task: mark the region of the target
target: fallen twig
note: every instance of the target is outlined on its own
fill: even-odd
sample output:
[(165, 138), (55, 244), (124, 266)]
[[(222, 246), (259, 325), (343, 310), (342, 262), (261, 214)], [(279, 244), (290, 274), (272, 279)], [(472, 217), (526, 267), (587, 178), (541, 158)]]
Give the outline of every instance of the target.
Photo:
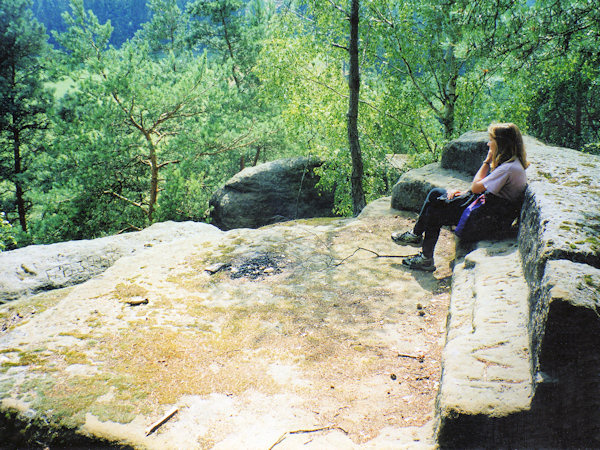
[(398, 354), (398, 357), (409, 358), (413, 359), (422, 360), (424, 359), (424, 356), (418, 356), (407, 354)]
[(170, 410), (160, 419), (151, 425), (146, 429), (145, 435), (148, 436), (158, 429), (161, 426), (178, 412), (178, 409), (179, 408), (175, 407)]
[(333, 266), (337, 266), (336, 267), (342, 264), (347, 260), (354, 256), (357, 252), (361, 250), (369, 252), (375, 255), (376, 258), (406, 258), (412, 256), (414, 256), (414, 254), (406, 255), (382, 255), (372, 250), (366, 248), (360, 247), (358, 247), (352, 254), (344, 258), (338, 263)]
[(288, 435), (311, 433), (322, 431), (333, 430), (339, 430), (343, 432), (347, 436), (348, 432), (342, 428), (337, 426), (327, 426), (329, 427), (324, 427), (312, 429), (306, 429), (291, 431), (285, 433), (281, 435), (279, 439), (268, 449), (271, 450), (276, 446), (282, 442)]

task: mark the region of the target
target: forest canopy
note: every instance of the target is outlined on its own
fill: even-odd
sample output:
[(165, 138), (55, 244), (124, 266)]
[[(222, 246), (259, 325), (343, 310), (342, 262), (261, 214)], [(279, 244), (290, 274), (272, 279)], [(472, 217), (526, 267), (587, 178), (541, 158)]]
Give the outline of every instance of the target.
[(156, 221), (177, 220), (210, 221), (208, 199), (227, 179), (247, 166), (287, 156), (316, 156), (326, 161), (320, 172), (323, 187), (335, 189), (336, 211), (342, 215), (357, 214), (366, 202), (388, 194), (398, 175), (385, 163), (389, 154), (406, 154), (414, 167), (437, 160), (443, 145), (466, 131), (486, 128), (491, 121), (513, 121), (525, 132), (551, 144), (600, 153), (600, 11), (597, 0), (457, 0), (366, 0), (0, 0), (0, 250), (26, 245), (95, 237), (143, 228)]

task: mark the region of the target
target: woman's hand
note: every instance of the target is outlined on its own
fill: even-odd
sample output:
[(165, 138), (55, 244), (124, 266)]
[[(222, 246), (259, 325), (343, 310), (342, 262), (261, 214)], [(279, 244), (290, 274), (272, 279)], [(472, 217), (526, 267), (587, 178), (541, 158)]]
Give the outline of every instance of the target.
[(450, 189), (451, 190), (447, 190), (447, 197), (448, 199), (452, 199), (463, 194), (464, 192), (462, 191)]
[(484, 163), (491, 164), (491, 163), (493, 159), (493, 153), (492, 149), (490, 149), (484, 161)]
[(481, 181), (490, 173), (491, 169), (491, 161), (493, 161), (493, 150), (491, 147), (487, 155), (480, 168), (473, 180), (471, 187), (471, 192), (478, 194), (485, 192), (485, 187)]

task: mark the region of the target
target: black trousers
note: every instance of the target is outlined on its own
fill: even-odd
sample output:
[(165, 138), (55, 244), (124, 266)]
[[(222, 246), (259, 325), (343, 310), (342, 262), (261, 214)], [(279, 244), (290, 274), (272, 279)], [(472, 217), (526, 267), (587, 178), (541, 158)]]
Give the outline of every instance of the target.
[(446, 226), (457, 225), (463, 212), (479, 195), (469, 192), (451, 199), (447, 199), (447, 193), (446, 189), (436, 188), (430, 191), (424, 203), (417, 221), (414, 228), (413, 233), (419, 236), (424, 235), (422, 250), (424, 257), (433, 258), (434, 250), (436, 244), (439, 238), (440, 231), (442, 226)]

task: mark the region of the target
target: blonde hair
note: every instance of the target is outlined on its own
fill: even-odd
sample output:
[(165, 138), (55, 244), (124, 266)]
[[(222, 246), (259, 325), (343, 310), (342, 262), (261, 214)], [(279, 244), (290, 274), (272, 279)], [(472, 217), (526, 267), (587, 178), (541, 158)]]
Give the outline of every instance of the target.
[(505, 162), (512, 161), (518, 159), (525, 170), (530, 164), (527, 160), (526, 153), (521, 132), (515, 123), (492, 123), (488, 128), (488, 132), (491, 139), (495, 141), (497, 145), (497, 149), (492, 160), (491, 167), (494, 168)]

